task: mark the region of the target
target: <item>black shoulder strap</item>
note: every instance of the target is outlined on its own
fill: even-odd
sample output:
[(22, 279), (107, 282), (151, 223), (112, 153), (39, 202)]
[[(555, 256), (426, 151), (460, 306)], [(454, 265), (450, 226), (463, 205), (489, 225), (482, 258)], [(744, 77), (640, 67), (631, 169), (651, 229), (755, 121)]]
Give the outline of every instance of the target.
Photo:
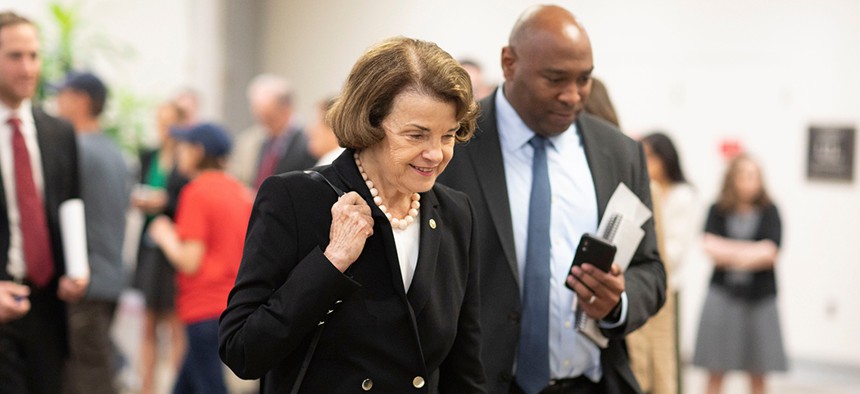
[[(325, 320), (319, 322), (313, 338), (309, 346), (301, 367), (291, 391), (291, 394), (297, 394), (299, 390), (321, 336)], [(308, 175), (313, 179), (326, 184), (339, 196), (346, 194), (342, 190), (335, 186), (322, 174), (316, 171), (311, 170), (307, 170), (303, 172)], [(339, 299), (336, 304), (340, 303)]]
[(346, 194), (342, 190), (332, 184), (325, 176), (320, 173), (316, 171), (310, 170), (305, 170), (304, 173), (309, 175), (313, 179), (326, 184), (339, 196)]
[(297, 394), (301, 386), (304, 376), (305, 376), (312, 358), (321, 336), (324, 322), (320, 322), (320, 323), (315, 333), (311, 343), (306, 354), (301, 367), (291, 391), (291, 394)]

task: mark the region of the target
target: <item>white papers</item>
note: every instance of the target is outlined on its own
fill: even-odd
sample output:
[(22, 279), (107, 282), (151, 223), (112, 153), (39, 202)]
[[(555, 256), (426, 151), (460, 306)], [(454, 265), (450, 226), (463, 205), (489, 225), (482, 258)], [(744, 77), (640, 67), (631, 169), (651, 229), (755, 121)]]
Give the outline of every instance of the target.
[(88, 259), (86, 231), (84, 211), (84, 202), (80, 199), (70, 199), (60, 204), (59, 211), (59, 217), (61, 236), (63, 242), (63, 246), (67, 276), (73, 279), (87, 279), (90, 275), (90, 267)]
[[(598, 228), (597, 234), (604, 234), (611, 217), (619, 214), (622, 219), (612, 241), (617, 248), (614, 262), (620, 265), (623, 272), (628, 267), (645, 233), (641, 226), (653, 215), (651, 211), (623, 182), (619, 184), (608, 203)], [(602, 334), (596, 321), (590, 318), (586, 318), (579, 331), (601, 348), (606, 348), (609, 340)], [(574, 309), (576, 306), (576, 297), (574, 297)]]
[(622, 270), (626, 270), (645, 233), (641, 226), (653, 215), (649, 208), (623, 183), (619, 184), (608, 203), (598, 228), (597, 234), (603, 234), (610, 218), (614, 215), (621, 215), (622, 219), (620, 225), (612, 242), (616, 245), (617, 249), (614, 262), (621, 266)]
[[(583, 335), (594, 343), (601, 348), (606, 348), (608, 345), (608, 339), (602, 333), (597, 323), (594, 319), (587, 317), (583, 312), (583, 315), (586, 320), (578, 330)], [(578, 310), (576, 313), (580, 313)]]

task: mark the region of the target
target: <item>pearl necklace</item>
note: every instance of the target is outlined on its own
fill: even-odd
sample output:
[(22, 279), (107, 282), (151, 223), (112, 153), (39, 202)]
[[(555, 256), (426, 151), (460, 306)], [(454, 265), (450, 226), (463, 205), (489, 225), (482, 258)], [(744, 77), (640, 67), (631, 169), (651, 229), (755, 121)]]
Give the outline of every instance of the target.
[(374, 202), (390, 221), (392, 228), (403, 230), (417, 219), (420, 206), (420, 195), (417, 193), (413, 193), (411, 200), (411, 206), (406, 216), (401, 219), (394, 218), (390, 211), (388, 212), (387, 208), (383, 203), (382, 197), (379, 195), (379, 191), (374, 187), (374, 183), (368, 177), (361, 164), (358, 153), (354, 153), (354, 159), (359, 171), (369, 190)]

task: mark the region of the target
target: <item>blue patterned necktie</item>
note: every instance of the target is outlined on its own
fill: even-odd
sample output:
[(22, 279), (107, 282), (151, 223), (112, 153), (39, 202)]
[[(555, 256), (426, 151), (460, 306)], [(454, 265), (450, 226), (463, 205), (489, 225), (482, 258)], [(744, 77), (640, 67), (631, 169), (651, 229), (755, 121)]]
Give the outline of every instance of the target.
[(550, 230), (551, 190), (548, 172), (546, 148), (548, 143), (545, 137), (535, 135), (529, 142), (534, 149), (532, 168), (532, 184), (529, 205), (528, 227), (525, 265), (523, 283), (523, 306), (516, 376), (517, 383), (527, 393), (537, 393), (549, 384), (550, 376), (548, 340), (550, 269)]

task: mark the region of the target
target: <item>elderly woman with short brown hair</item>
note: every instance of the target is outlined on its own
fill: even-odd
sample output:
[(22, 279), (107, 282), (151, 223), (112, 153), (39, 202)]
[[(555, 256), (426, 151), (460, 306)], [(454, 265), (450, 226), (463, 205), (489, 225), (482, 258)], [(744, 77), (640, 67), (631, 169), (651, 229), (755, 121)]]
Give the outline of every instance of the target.
[(240, 271), (220, 324), (220, 352), (222, 360), (241, 378), (262, 378), (262, 392), (335, 393), (365, 391), (394, 392), (484, 392), (485, 379), (480, 359), (476, 250), (473, 211), (466, 196), (434, 182), (452, 158), (454, 143), (467, 141), (474, 132), (477, 109), (467, 72), (448, 54), (432, 43), (403, 37), (386, 40), (367, 51), (354, 66), (342, 92), (327, 117), (341, 145), (348, 149), (331, 165), (317, 168), (318, 172), (294, 172), (271, 177), (262, 184), (251, 217)]

